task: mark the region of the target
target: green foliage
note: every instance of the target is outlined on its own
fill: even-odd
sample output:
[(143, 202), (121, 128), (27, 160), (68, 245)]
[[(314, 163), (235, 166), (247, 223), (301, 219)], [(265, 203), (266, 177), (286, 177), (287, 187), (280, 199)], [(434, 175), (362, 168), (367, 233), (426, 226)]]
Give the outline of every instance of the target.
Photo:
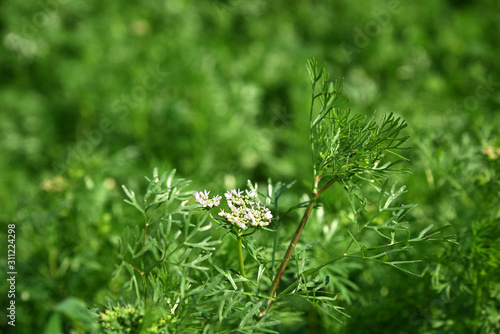
[(222, 241), (215, 240), (208, 234), (212, 228), (212, 224), (208, 219), (208, 211), (200, 212), (200, 204), (188, 204), (193, 196), (193, 191), (186, 191), (189, 181), (174, 178), (175, 172), (159, 174), (156, 168), (147, 188), (143, 200), (138, 200), (135, 192), (123, 186), (128, 199), (124, 200), (137, 209), (142, 217), (140, 225), (127, 230), (120, 244), (121, 263), (114, 276), (118, 279), (123, 273), (127, 277), (123, 288), (133, 292), (131, 298), (132, 304), (113, 306), (109, 305), (103, 310), (95, 309), (102, 327), (109, 333), (148, 333), (152, 332), (165, 333), (177, 332), (196, 333), (219, 333), (237, 328), (240, 333), (275, 332), (267, 328), (277, 323), (269, 318), (257, 323), (254, 318), (258, 311), (260, 303), (256, 300), (248, 299), (236, 285), (240, 282), (246, 283), (247, 279), (238, 274), (234, 278), (230, 271), (222, 269), (214, 263), (213, 253)]
[[(383, 177), (371, 186), (370, 165), (360, 158), (354, 166), (366, 171), (352, 176), (347, 194), (340, 184), (330, 187), (315, 204), (277, 293), (296, 283), (303, 260), (306, 272), (342, 255), (351, 241), (350, 253), (365, 250), (365, 258), (342, 258), (300, 281), (303, 285), (329, 282), (322, 290), (338, 298), (330, 303), (351, 317), (333, 311), (341, 324), (300, 296), (279, 299), (270, 312), (282, 323), (271, 328), (281, 333), (369, 333), (379, 331), (399, 333), (498, 332), (498, 219), (499, 93), (498, 20), (496, 0), (426, 2), (365, 0), (325, 2), (289, 1), (158, 1), (116, 4), (109, 2), (5, 0), (1, 7), (0, 87), (0, 225), (16, 224), (16, 329), (0, 318), (0, 332), (93, 333), (83, 314), (96, 318), (85, 306), (112, 309), (120, 298), (141, 312), (146, 310), (133, 303), (137, 291), (123, 291), (123, 283), (131, 277), (126, 268), (113, 280), (114, 265), (121, 264), (119, 239), (143, 228), (143, 214), (123, 202), (121, 183), (134, 190), (141, 205), (148, 186), (139, 180), (156, 166), (194, 180), (187, 190), (210, 189), (213, 194), (244, 187), (248, 178), (258, 183), (265, 194), (268, 177), (283, 183), (273, 183), (272, 212), (277, 233), (259, 231), (242, 241), (243, 259), (251, 291), (267, 295), (289, 240), (312, 198), (310, 174), (322, 160), (312, 165), (309, 137), (310, 84), (303, 63), (309, 56), (328, 63), (349, 101), (349, 120), (371, 121), (374, 109), (379, 127), (385, 114), (406, 119), (410, 150), (395, 150), (400, 157), (387, 152), (377, 167), (406, 158), (411, 162), (389, 167), (411, 169), (412, 173), (389, 180), (382, 195)], [(248, 301), (238, 267), (236, 236), (215, 225), (193, 242), (223, 240), (201, 266), (211, 268), (207, 274), (220, 278), (226, 292), (220, 313), (225, 316)], [(369, 249), (390, 243), (391, 229), (375, 229), (391, 218), (393, 211), (384, 212), (361, 229), (378, 211), (378, 198), (387, 198), (396, 180), (395, 193), (405, 184), (409, 191), (396, 198), (389, 207), (419, 203), (402, 218), (412, 240), (431, 225), (421, 241), (373, 250)], [(389, 253), (387, 262), (423, 260), (400, 266), (422, 278), (402, 271), (366, 258), (406, 245), (406, 251)], [(237, 316), (224, 320), (221, 328), (237, 328), (240, 321)], [(334, 158), (326, 172), (348, 168)], [(163, 310), (152, 308), (143, 314), (161, 320)], [(154, 244), (143, 254), (154, 264)], [(404, 239), (405, 229), (396, 229), (394, 242)], [(0, 233), (2, 250), (7, 239), (4, 227)], [(134, 270), (141, 295), (141, 273)], [(314, 117), (321, 109), (321, 101), (316, 99)], [(316, 95), (321, 93), (322, 81), (318, 81)], [(1, 257), (0, 266), (5, 269), (6, 257)], [(321, 134), (335, 138), (336, 131)], [(342, 94), (334, 104), (345, 101)], [(155, 232), (159, 224), (148, 227)]]
[[(279, 197), (292, 185), (273, 185), (269, 182), (264, 202), (275, 204), (276, 219), (258, 198), (258, 185), (248, 182), (249, 190), (243, 191), (233, 189), (224, 193), (230, 212), (220, 211), (216, 219), (210, 211), (219, 205), (221, 196), (217, 195), (210, 199), (208, 190), (194, 192), (187, 191), (188, 181), (174, 178), (175, 172), (159, 174), (155, 168), (142, 201), (138, 200), (135, 192), (123, 186), (129, 204), (139, 211), (144, 223), (127, 232), (121, 242), (121, 263), (116, 276), (125, 271), (129, 277), (123, 287), (135, 292), (132, 305), (109, 306), (102, 312), (96, 309), (102, 328), (111, 333), (163, 331), (198, 332), (208, 333), (230, 331), (245, 333), (274, 333), (273, 328), (281, 322), (268, 317), (275, 313), (278, 318), (282, 305), (272, 308), (273, 304), (288, 299), (299, 299), (332, 319), (342, 323), (338, 316), (347, 316), (342, 306), (336, 305), (338, 295), (329, 288), (329, 276), (319, 277), (321, 269), (341, 259), (364, 259), (383, 264), (411, 273), (402, 266), (419, 261), (413, 260), (389, 260), (394, 254), (408, 250), (413, 243), (433, 239), (430, 225), (415, 238), (411, 238), (407, 222), (402, 220), (415, 205), (394, 206), (395, 201), (405, 192), (405, 187), (397, 188), (397, 182), (389, 189), (387, 176), (388, 168), (378, 169), (378, 179), (385, 177), (384, 183), (377, 190), (379, 197), (373, 210), (366, 209), (368, 201), (363, 192), (355, 193), (352, 186), (346, 188), (353, 215), (347, 218), (355, 225), (355, 233), (348, 232), (351, 238), (342, 255), (316, 264), (305, 255), (313, 245), (299, 246), (298, 242), (317, 200), (335, 181), (355, 185), (350, 179), (359, 173), (371, 173), (373, 167), (354, 159), (352, 164), (346, 164), (353, 169), (335, 168), (334, 158), (340, 147), (350, 155), (371, 156), (373, 150), (377, 159), (390, 149), (397, 149), (408, 137), (396, 138), (405, 123), (387, 115), (380, 128), (375, 122), (342, 122), (334, 117), (338, 107), (331, 101), (322, 110), (310, 125), (312, 133), (319, 128), (326, 133), (332, 133), (332, 128), (337, 128), (335, 138), (311, 136), (314, 161), (319, 154), (315, 149), (321, 143), (331, 155), (323, 158), (320, 170), (315, 170), (312, 198), (309, 202), (295, 234), (283, 259), (278, 255), (280, 216)], [(211, 221), (226, 229), (237, 241), (236, 249), (239, 271), (223, 270), (212, 254), (222, 241), (211, 241), (212, 235), (203, 236), (212, 229), (212, 223), (206, 221), (209, 216)], [(322, 97), (332, 86), (324, 69), (318, 75), (315, 62), (309, 61), (310, 69), (314, 74), (312, 82), (312, 110), (315, 99), (315, 83), (324, 77)], [(274, 233), (274, 244), (272, 252), (266, 243), (255, 242), (248, 238), (260, 230)], [(382, 244), (366, 246), (362, 244), (361, 235), (366, 230), (372, 230), (380, 237)], [(289, 261), (294, 263), (292, 281), (278, 293), (279, 286)], [(257, 275), (246, 275), (243, 244), (253, 263), (253, 272), (258, 265)], [(145, 326), (144, 320), (147, 308), (156, 308), (158, 316)], [(323, 175), (329, 176), (331, 180), (318, 191), (318, 185)], [(275, 228), (267, 227), (273, 217)], [(349, 251), (355, 243), (360, 250)], [(198, 204), (188, 204), (193, 196)], [(281, 264), (275, 273), (275, 261)], [(226, 301), (231, 307), (224, 310)], [(299, 202), (294, 208), (303, 207)], [(372, 130), (376, 136), (369, 137)]]
[[(351, 118), (336, 102), (341, 92), (341, 87), (331, 81), (324, 67), (319, 73), (316, 61), (308, 60), (308, 67), (312, 88), (310, 120), (310, 138), (313, 154), (314, 175), (311, 198), (277, 272), (276, 272), (266, 308), (260, 316), (270, 311), (274, 302), (295, 293), (297, 285), (309, 286), (305, 279), (327, 265), (345, 257), (359, 257), (386, 264), (402, 270), (401, 265), (416, 261), (388, 261), (388, 254), (407, 250), (411, 235), (407, 230), (403, 240), (396, 241), (396, 231), (405, 230), (406, 223), (401, 220), (414, 205), (407, 205), (400, 208), (390, 208), (391, 203), (404, 192), (404, 187), (396, 191), (396, 183), (388, 193), (387, 188), (390, 162), (374, 172), (381, 157), (392, 150), (398, 149), (409, 137), (398, 137), (400, 131), (406, 126), (405, 122), (390, 115), (384, 117), (380, 127), (373, 121), (355, 117)], [(347, 191), (354, 218), (350, 219), (357, 227), (356, 236), (349, 232), (351, 240), (342, 254), (321, 264), (316, 268), (306, 272), (303, 264), (297, 273), (297, 280), (278, 295), (278, 288), (292, 255), (297, 252), (297, 245), (319, 197), (336, 182), (343, 184)], [(377, 182), (384, 177), (385, 181), (379, 192), (378, 209), (372, 218), (362, 223), (358, 223), (358, 216), (365, 211), (365, 206), (368, 200), (362, 193), (353, 193), (353, 188), (359, 186), (351, 180), (359, 174), (376, 175)], [(389, 244), (369, 248), (360, 244), (359, 235), (367, 228), (371, 228), (381, 236), (390, 240)], [(373, 226), (372, 222), (386, 212), (391, 212), (392, 216), (379, 226)], [(317, 115), (313, 112), (316, 98), (323, 103)], [(348, 253), (354, 242), (359, 246), (360, 252)], [(321, 303), (314, 297), (311, 303), (321, 310)], [(320, 182), (325, 175), (330, 179), (319, 189)], [(339, 310), (330, 303), (335, 298), (329, 297), (327, 304), (334, 310)], [(316, 83), (322, 79), (320, 92), (316, 93)], [(381, 252), (369, 256), (364, 253), (373, 250)], [(422, 241), (423, 231), (419, 237), (410, 241)], [(390, 230), (390, 235), (385, 234), (383, 229)], [(356, 200), (362, 203), (356, 208)], [(388, 198), (384, 200), (386, 193)]]
[[(500, 168), (497, 156), (489, 154), (493, 147), (487, 144), (498, 140), (486, 128), (481, 131), (475, 130), (471, 133), (464, 134), (460, 148), (455, 148), (449, 137), (445, 137), (441, 147), (449, 152), (448, 158), (458, 167), (443, 169), (438, 147), (429, 150), (422, 145), (421, 158), (428, 162), (435, 182), (440, 191), (448, 191), (449, 197), (442, 204), (447, 206), (434, 212), (443, 219), (450, 220), (456, 234), (457, 243), (434, 256), (432, 263), (428, 268), (430, 281), (435, 290), (442, 294), (447, 303), (442, 309), (432, 311), (432, 320), (426, 321), (425, 326), (433, 326), (445, 331), (453, 329), (475, 333), (495, 333), (498, 329), (500, 318), (495, 310), (500, 305), (499, 288), (496, 278), (500, 273), (500, 249), (497, 243), (491, 241), (500, 238), (499, 184), (498, 175)], [(469, 311), (475, 315), (464, 321), (446, 321), (450, 314), (456, 315)]]
[[(343, 83), (331, 82), (324, 65), (322, 69), (318, 69), (318, 63), (314, 60), (308, 60), (308, 68), (312, 89), (312, 99), (310, 115), (310, 139), (312, 144), (314, 168), (314, 175), (321, 175), (338, 178), (344, 183), (354, 175), (361, 177), (378, 179), (384, 177), (384, 171), (388, 171), (393, 165), (407, 159), (395, 152), (404, 148), (400, 146), (407, 141), (408, 136), (401, 136), (399, 132), (408, 126), (400, 117), (396, 118), (392, 113), (385, 115), (379, 126), (374, 120), (374, 116), (368, 117), (359, 114), (352, 116), (350, 111), (341, 107), (345, 103), (336, 104), (343, 91)], [(401, 159), (394, 162), (382, 162), (383, 157), (390, 154)], [(321, 104), (319, 111), (315, 112), (315, 102), (318, 98)], [(319, 82), (319, 89), (315, 88)]]

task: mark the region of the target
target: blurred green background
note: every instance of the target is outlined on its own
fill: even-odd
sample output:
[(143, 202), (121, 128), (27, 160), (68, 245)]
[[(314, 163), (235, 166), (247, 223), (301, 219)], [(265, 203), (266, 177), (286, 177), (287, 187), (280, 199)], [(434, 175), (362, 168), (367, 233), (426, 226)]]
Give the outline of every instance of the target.
[[(7, 325), (5, 317), (0, 318), (3, 333), (37, 333), (59, 314), (67, 334), (87, 318), (68, 311), (64, 305), (101, 305), (120, 288), (110, 279), (116, 260), (114, 253), (123, 225), (134, 221), (133, 211), (123, 205), (122, 183), (135, 190), (144, 189), (144, 175), (150, 175), (154, 166), (167, 171), (176, 167), (178, 175), (193, 180), (193, 189), (208, 189), (220, 193), (229, 188), (244, 186), (245, 180), (298, 182), (291, 191), (297, 198), (309, 190), (312, 171), (308, 133), (310, 89), (305, 63), (309, 57), (324, 62), (334, 78), (345, 78), (345, 94), (354, 113), (391, 112), (408, 120), (413, 149), (407, 153), (413, 174), (400, 179), (410, 189), (405, 201), (418, 204), (410, 219), (416, 231), (434, 223), (435, 228), (451, 225), (445, 232), (456, 235), (460, 246), (435, 242), (414, 250), (407, 257), (425, 259), (417, 269), (425, 275), (417, 279), (394, 270), (366, 263), (344, 263), (329, 269), (344, 297), (339, 302), (351, 316), (340, 326), (305, 308), (303, 319), (283, 323), (282, 333), (473, 333), (499, 333), (500, 283), (499, 170), (500, 140), (498, 136), (500, 93), (500, 5), (498, 1), (443, 0), (435, 1), (221, 1), (151, 1), (136, 3), (69, 0), (5, 1), (1, 3), (0, 94), (0, 204), (2, 268), (6, 265), (7, 224), (16, 223), (17, 303), (17, 332)], [(333, 195), (325, 200), (324, 227), (314, 223), (302, 238), (320, 242), (326, 253), (336, 238), (347, 238), (341, 227), (328, 223), (341, 221), (346, 203)], [(2, 308), (8, 304), (2, 279)]]

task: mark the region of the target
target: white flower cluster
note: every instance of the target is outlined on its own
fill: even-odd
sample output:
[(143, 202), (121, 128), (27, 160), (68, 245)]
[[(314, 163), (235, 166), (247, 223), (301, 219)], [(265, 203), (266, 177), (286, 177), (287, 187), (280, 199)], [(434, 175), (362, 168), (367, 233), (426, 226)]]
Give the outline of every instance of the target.
[(216, 207), (220, 204), (220, 201), (222, 197), (218, 195), (213, 197), (212, 200), (208, 198), (210, 191), (205, 190), (204, 192), (194, 192), (195, 200), (205, 208), (209, 208)]
[(224, 210), (219, 211), (219, 215), (223, 217), (232, 224), (237, 226), (243, 230), (248, 228), (248, 226), (257, 227), (268, 226), (273, 217), (269, 209), (262, 205), (254, 192), (248, 192), (247, 190), (245, 196), (242, 191), (234, 189), (225, 193), (226, 199), (231, 212), (224, 212)]
[[(242, 191), (234, 189), (225, 193), (225, 197), (231, 212), (225, 212), (222, 208), (218, 215), (224, 217), (229, 223), (238, 227), (243, 230), (247, 229), (249, 227), (261, 227), (269, 225), (273, 216), (268, 208), (261, 204), (256, 194), (252, 191)], [(204, 207), (209, 209), (217, 206), (220, 204), (221, 196), (217, 195), (211, 199), (208, 198), (210, 192), (206, 190), (202, 192), (195, 192), (194, 194), (196, 201)]]

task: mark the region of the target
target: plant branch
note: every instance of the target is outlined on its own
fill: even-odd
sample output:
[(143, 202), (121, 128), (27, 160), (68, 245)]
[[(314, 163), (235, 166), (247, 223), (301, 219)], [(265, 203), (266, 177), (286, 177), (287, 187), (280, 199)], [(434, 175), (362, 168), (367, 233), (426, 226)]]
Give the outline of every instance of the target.
[(301, 235), (313, 209), (320, 195), (326, 190), (339, 179), (336, 177), (333, 178), (318, 191), (317, 190), (321, 175), (317, 175), (315, 178), (313, 190), (313, 199), (309, 203), (296, 231), (285, 254), (285, 256), (280, 266), (276, 275), (269, 294), (270, 299), (268, 301), (265, 310), (260, 313), (259, 320), (263, 317), (267, 311), (269, 311), (273, 304), (277, 289), (279, 285), (285, 270), (292, 255), (296, 245)]
[(337, 181), (338, 181), (339, 177), (337, 176), (334, 177), (328, 181), (328, 183), (323, 186), (318, 192), (318, 198), (323, 193), (332, 185)]
[[(144, 260), (145, 252), (141, 257), (141, 272), (140, 270), (142, 283), (143, 286), (144, 300), (146, 300), (147, 289), (146, 274), (144, 262)], [(144, 216), (145, 224), (143, 240), (143, 241), (142, 245), (144, 249), (146, 243), (147, 237), (147, 233), (149, 225), (147, 215), (145, 210), (144, 212)]]

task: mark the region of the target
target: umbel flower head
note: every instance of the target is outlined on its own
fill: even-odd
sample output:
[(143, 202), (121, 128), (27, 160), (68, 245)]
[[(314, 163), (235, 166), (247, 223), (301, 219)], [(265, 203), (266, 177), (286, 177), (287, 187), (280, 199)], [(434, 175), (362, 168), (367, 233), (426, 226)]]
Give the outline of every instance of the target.
[[(246, 190), (245, 192), (234, 189), (225, 193), (225, 197), (230, 211), (226, 212), (222, 209), (218, 214), (226, 220), (229, 224), (237, 227), (242, 230), (245, 230), (251, 227), (257, 228), (269, 225), (273, 216), (268, 208), (261, 204), (256, 193), (255, 192)], [(205, 208), (211, 208), (219, 205), (220, 203), (221, 196), (216, 196), (211, 199), (208, 199), (209, 192), (205, 191), (203, 192), (195, 192), (194, 195), (197, 202)]]
[(224, 210), (219, 211), (219, 215), (225, 218), (230, 223), (238, 227), (243, 230), (248, 228), (249, 226), (254, 227), (261, 227), (269, 225), (272, 218), (273, 217), (269, 209), (262, 205), (253, 191), (245, 191), (245, 196), (242, 191), (234, 189), (225, 193), (226, 200), (230, 209), (230, 212), (224, 212)]

